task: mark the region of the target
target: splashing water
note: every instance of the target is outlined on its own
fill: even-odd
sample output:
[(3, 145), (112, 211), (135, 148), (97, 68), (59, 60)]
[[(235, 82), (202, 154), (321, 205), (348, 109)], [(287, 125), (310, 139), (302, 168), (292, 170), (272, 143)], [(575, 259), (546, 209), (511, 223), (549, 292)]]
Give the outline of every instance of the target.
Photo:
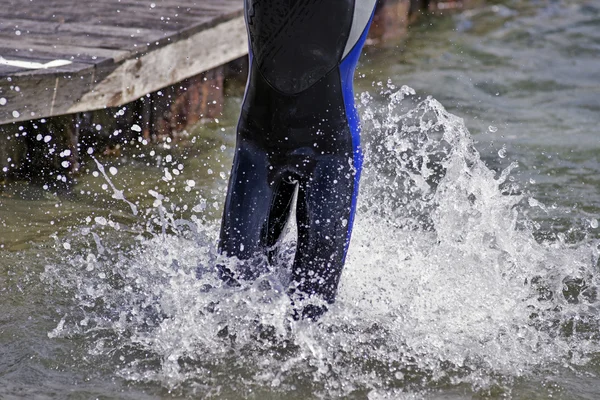
[[(530, 206), (509, 175), (516, 164), (497, 174), (484, 165), (462, 120), (446, 111), (434, 98), (419, 99), (410, 87), (397, 88), (389, 82), (377, 95), (361, 95), (365, 156), (359, 211), (336, 305), (317, 323), (293, 321), (285, 289), (286, 269), (272, 271), (254, 282), (238, 288), (223, 287), (214, 271), (218, 225), (202, 218), (202, 208), (189, 220), (178, 219), (167, 210), (165, 197), (154, 191), (155, 207), (146, 215), (144, 228), (116, 231), (107, 223), (84, 229), (69, 241), (71, 251), (59, 265), (47, 265), (43, 278), (52, 290), (68, 291), (73, 301), (50, 337), (83, 338), (98, 364), (133, 382), (156, 382), (172, 391), (211, 397), (239, 397), (267, 395), (328, 398), (352, 394), (375, 399), (433, 390), (444, 385), (469, 384), (476, 390), (505, 385), (511, 379), (571, 365), (582, 365), (600, 349), (598, 333), (598, 244), (539, 243), (534, 239), (532, 225), (520, 211)], [(293, 231), (282, 244), (281, 265), (290, 265), (294, 250)]]

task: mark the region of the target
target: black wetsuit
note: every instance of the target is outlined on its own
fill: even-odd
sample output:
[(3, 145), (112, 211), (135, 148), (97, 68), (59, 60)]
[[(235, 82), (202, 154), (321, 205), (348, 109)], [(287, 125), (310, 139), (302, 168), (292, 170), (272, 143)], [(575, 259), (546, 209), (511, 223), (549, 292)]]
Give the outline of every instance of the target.
[[(250, 63), (249, 77), (238, 127), (236, 148), (221, 228), (219, 251), (228, 257), (238, 257), (236, 267), (220, 265), (222, 279), (234, 284), (240, 279), (253, 279), (263, 270), (270, 251), (277, 242), (290, 214), (294, 193), (298, 189), (296, 213), (298, 232), (297, 248), (292, 271), (292, 282), (289, 292), (293, 300), (316, 296), (329, 303), (334, 301), (350, 238), (355, 211), (362, 160), (359, 120), (354, 104), (353, 75), (372, 17), (375, 0), (246, 0), (245, 9), (246, 22), (249, 35)], [(325, 308), (307, 307), (301, 313), (313, 318)]]

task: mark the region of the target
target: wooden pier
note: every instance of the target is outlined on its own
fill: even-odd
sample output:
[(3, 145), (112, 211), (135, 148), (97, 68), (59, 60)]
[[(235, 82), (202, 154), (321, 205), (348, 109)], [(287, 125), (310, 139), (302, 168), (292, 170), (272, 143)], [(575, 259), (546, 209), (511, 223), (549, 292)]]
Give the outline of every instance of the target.
[[(21, 179), (57, 185), (57, 176), (70, 178), (77, 173), (82, 156), (80, 150), (92, 146), (100, 152), (115, 145), (115, 140), (127, 141), (141, 135), (150, 140), (180, 131), (204, 118), (217, 118), (222, 110), (226, 64), (237, 59), (239, 73), (244, 70), (240, 57), (247, 55), (247, 38), (243, 17), (243, 0), (2, 0), (0, 11), (0, 183)], [(438, 3), (459, 4), (457, 0), (378, 0), (378, 9), (370, 34), (373, 39), (384, 41), (404, 33), (411, 17), (421, 10), (434, 9)]]
[(55, 116), (118, 106), (131, 102), (147, 94), (189, 78), (243, 56), (247, 52), (241, 0), (98, 0), (90, 1), (68, 0), (4, 0), (0, 12), (0, 99), (0, 124)]

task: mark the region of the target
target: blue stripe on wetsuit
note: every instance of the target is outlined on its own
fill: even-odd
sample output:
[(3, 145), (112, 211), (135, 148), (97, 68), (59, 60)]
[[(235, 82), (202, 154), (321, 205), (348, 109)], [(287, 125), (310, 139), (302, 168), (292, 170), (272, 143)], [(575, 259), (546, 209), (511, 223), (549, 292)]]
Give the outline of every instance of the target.
[(346, 113), (349, 125), (352, 135), (354, 167), (356, 171), (354, 182), (354, 191), (350, 215), (350, 219), (348, 223), (349, 227), (344, 260), (346, 256), (351, 237), (358, 197), (360, 176), (362, 171), (363, 155), (360, 143), (360, 134), (361, 132), (360, 121), (355, 104), (353, 85), (353, 80), (356, 66), (360, 57), (362, 49), (366, 41), (368, 35), (368, 31), (374, 16), (374, 10), (368, 23), (358, 41), (350, 52), (344, 59), (340, 65), (340, 74)]

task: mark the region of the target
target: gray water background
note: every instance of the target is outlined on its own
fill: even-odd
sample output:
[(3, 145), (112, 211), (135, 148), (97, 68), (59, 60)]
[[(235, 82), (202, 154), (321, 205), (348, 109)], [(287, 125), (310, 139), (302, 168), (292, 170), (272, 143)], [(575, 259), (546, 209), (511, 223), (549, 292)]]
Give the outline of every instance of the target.
[[(527, 194), (529, 207), (522, 207), (523, 214), (533, 221), (536, 238), (573, 246), (598, 238), (597, 222), (600, 212), (600, 131), (600, 5), (589, 1), (502, 2), (448, 16), (423, 18), (398, 47), (368, 48), (360, 68), (356, 86), (357, 94), (368, 90), (385, 107), (376, 82), (410, 85), (422, 99), (430, 94), (454, 114), (463, 118), (486, 165), (498, 173), (515, 160), (519, 165), (511, 174), (516, 191)], [(70, 265), (70, 253), (86, 253), (75, 245), (84, 228), (118, 223), (119, 230), (97, 230), (100, 238), (111, 244), (116, 264), (123, 251), (135, 253), (139, 231), (131, 227), (154, 219), (142, 213), (134, 218), (128, 205), (112, 197), (113, 191), (105, 179), (92, 175), (96, 164), (92, 160), (78, 181), (73, 198), (64, 198), (19, 182), (3, 189), (0, 195), (0, 362), (0, 398), (147, 398), (200, 396), (203, 392), (186, 379), (175, 386), (122, 373), (120, 356), (148, 363), (151, 371), (157, 357), (145, 351), (101, 351), (96, 334), (53, 335), (64, 316), (82, 307), (80, 293), (56, 279), (43, 278), (48, 266)], [(121, 158), (99, 158), (112, 182), (141, 210), (152, 207), (156, 200), (147, 189), (168, 195), (176, 205), (169, 212), (188, 219), (193, 208), (202, 209), (206, 224), (217, 222), (232, 153), (234, 128), (241, 100), (239, 89), (232, 89), (222, 121), (196, 129), (187, 140), (127, 150)], [(598, 356), (593, 350), (584, 365), (544, 365), (526, 377), (496, 376), (482, 367), (481, 375), (491, 375), (492, 385), (481, 387), (450, 378), (437, 383), (417, 374), (414, 382), (400, 382), (388, 387), (390, 398), (536, 398), (593, 399), (600, 396)], [(297, 390), (280, 392), (266, 388), (260, 395), (253, 395), (256, 385), (248, 384), (246, 390), (222, 388), (221, 397), (290, 398), (329, 397), (326, 389), (303, 384), (301, 373)], [(352, 397), (365, 399), (370, 391), (359, 384)], [(376, 396), (386, 397), (385, 385)], [(174, 179), (168, 180), (164, 167)], [(118, 172), (112, 176), (110, 165)]]

